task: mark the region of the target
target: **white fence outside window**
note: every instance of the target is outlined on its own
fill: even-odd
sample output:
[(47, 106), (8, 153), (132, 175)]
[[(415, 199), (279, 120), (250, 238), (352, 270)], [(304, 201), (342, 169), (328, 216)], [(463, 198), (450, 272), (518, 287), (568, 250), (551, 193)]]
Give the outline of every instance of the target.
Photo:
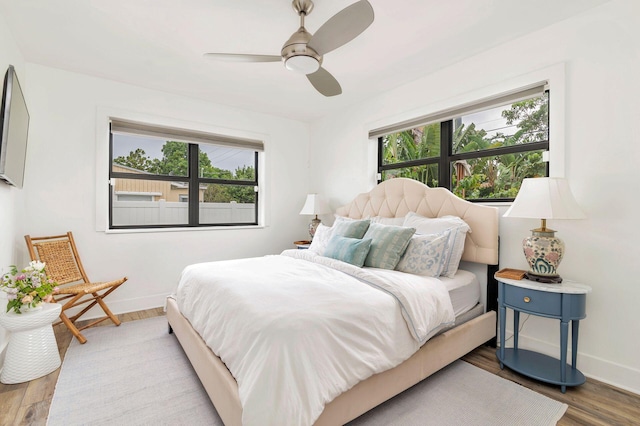
[[(169, 202), (162, 200), (158, 201), (113, 201), (112, 222), (114, 226), (143, 225), (182, 225), (188, 223), (188, 205), (184, 202)], [(232, 203), (199, 203), (200, 215), (200, 223), (204, 224), (233, 223), (253, 223), (255, 219), (255, 204)]]

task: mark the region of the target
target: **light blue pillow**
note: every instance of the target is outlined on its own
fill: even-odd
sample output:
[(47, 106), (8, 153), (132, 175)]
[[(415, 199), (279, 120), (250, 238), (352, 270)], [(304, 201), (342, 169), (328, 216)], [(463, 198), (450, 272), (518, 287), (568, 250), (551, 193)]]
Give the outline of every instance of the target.
[(371, 223), (363, 238), (372, 240), (370, 249), (364, 264), (366, 266), (384, 269), (394, 269), (405, 251), (410, 240), (415, 232), (415, 228), (386, 225), (375, 223)]
[(333, 235), (341, 236), (351, 238), (362, 239), (370, 224), (370, 220), (367, 219), (363, 220), (343, 220), (337, 221), (333, 226)]
[(324, 252), (324, 256), (343, 261), (359, 267), (362, 267), (369, 251), (371, 246), (371, 239), (360, 239), (344, 237), (335, 234), (330, 240)]
[(395, 269), (399, 271), (417, 275), (435, 277), (440, 276), (444, 268), (444, 264), (446, 259), (447, 249), (450, 230), (446, 230), (443, 232), (434, 234), (420, 235), (415, 235), (411, 238), (406, 250), (397, 265)]
[(437, 218), (426, 218), (410, 211), (405, 218), (404, 226), (416, 227), (416, 234), (429, 234), (441, 232), (447, 229), (451, 230), (448, 243), (446, 258), (444, 262), (444, 269), (440, 275), (452, 278), (457, 270), (463, 253), (466, 238), (466, 234), (471, 232), (470, 227), (461, 218), (453, 216), (445, 216)]

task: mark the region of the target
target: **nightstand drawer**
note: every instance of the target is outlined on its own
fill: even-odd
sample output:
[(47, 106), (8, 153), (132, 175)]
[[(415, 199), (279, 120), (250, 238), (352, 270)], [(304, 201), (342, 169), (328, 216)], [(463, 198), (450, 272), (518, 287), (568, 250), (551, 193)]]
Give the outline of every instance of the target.
[(509, 306), (519, 310), (532, 312), (538, 314), (554, 316), (560, 317), (562, 312), (562, 298), (560, 293), (553, 293), (511, 286), (505, 286), (504, 303)]

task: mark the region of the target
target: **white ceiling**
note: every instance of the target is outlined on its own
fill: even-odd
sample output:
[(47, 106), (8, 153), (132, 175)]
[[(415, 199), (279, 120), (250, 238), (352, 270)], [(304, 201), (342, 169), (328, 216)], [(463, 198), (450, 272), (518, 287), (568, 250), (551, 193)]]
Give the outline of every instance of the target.
[[(205, 52), (279, 54), (282, 45), (298, 27), (299, 19), (288, 0), (0, 0), (0, 10), (26, 61), (224, 104), (304, 120), (322, 116), (336, 109), (368, 98), (426, 75), (470, 56), (575, 15), (610, 0), (370, 0), (375, 13), (375, 21), (366, 31), (351, 42), (325, 56), (323, 65), (341, 84), (344, 94), (328, 99), (316, 92), (304, 76), (287, 71), (281, 63), (227, 63), (208, 60), (201, 55)], [(306, 20), (306, 27), (312, 34), (328, 19), (356, 0), (316, 0), (314, 9)]]

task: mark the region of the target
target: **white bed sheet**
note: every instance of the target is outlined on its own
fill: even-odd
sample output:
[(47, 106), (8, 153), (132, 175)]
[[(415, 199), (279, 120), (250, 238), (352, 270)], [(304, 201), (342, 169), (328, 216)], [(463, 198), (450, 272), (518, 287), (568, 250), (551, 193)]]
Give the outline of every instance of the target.
[[(461, 315), (476, 306), (480, 300), (481, 288), (475, 273), (459, 269), (453, 278), (441, 277), (438, 278), (445, 286), (450, 296), (454, 311), (455, 316)], [(398, 271), (366, 267), (362, 269), (374, 271), (378, 275), (385, 276), (391, 279), (400, 279), (408, 274)], [(429, 282), (434, 278), (426, 277), (422, 277), (425, 281), (425, 285), (429, 285)], [(415, 279), (422, 278), (414, 275)]]
[(475, 274), (471, 272), (463, 270), (458, 270), (453, 278), (442, 277), (438, 278), (445, 284), (450, 296), (456, 317), (467, 312), (479, 303), (481, 294), (481, 287)]

